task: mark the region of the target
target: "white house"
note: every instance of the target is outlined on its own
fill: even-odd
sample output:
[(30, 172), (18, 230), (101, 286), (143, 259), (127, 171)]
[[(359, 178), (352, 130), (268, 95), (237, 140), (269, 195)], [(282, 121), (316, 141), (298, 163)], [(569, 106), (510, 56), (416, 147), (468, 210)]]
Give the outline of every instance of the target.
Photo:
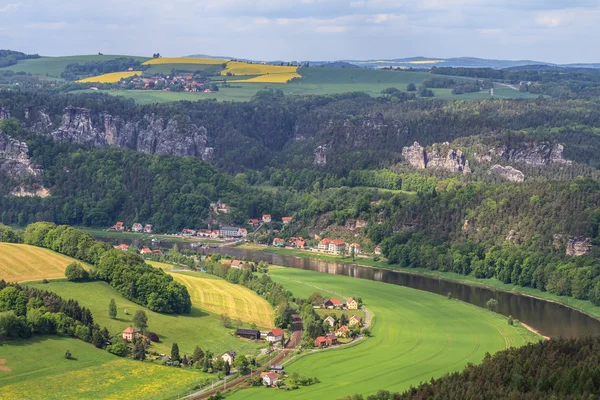
[(267, 333), (266, 338), (267, 341), (271, 343), (277, 343), (282, 341), (284, 337), (284, 333), (283, 329), (279, 328), (275, 328)]
[(336, 321), (335, 320), (332, 316), (329, 316), (322, 321), (327, 324), (332, 327), (334, 326)]
[(233, 366), (236, 356), (236, 352), (230, 350), (226, 352), (220, 357), (224, 360), (223, 361), (227, 363), (231, 366)]

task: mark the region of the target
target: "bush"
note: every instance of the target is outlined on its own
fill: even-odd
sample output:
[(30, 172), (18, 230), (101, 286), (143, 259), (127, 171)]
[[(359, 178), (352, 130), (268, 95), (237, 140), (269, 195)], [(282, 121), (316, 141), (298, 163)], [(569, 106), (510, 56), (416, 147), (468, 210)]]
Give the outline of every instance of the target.
[(160, 342), (159, 336), (154, 332), (149, 332), (147, 336), (148, 336), (149, 340), (153, 342), (158, 343)]
[(75, 282), (81, 282), (89, 280), (89, 273), (84, 269), (82, 265), (76, 262), (72, 262), (74, 263), (69, 264), (65, 270), (65, 275), (67, 280)]
[(497, 300), (493, 299), (491, 299), (487, 301), (485, 305), (488, 310), (495, 312), (498, 306), (498, 304)]
[(71, 359), (73, 358), (71, 353), (70, 350), (66, 350), (65, 354), (64, 355), (65, 358), (67, 359)]
[(514, 324), (514, 321), (512, 316), (509, 316), (507, 320), (507, 323), (511, 326), (515, 325)]
[(122, 357), (126, 357), (128, 353), (128, 349), (126, 345), (121, 341), (120, 341), (116, 343), (107, 347), (106, 350), (112, 354)]

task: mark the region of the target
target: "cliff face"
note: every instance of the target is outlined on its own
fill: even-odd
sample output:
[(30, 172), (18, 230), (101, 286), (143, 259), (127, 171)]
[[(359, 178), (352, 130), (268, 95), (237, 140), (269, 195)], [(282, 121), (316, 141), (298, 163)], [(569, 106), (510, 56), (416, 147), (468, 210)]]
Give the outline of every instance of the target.
[(561, 244), (565, 246), (565, 254), (568, 256), (580, 256), (585, 255), (591, 251), (592, 247), (592, 242), (591, 238), (585, 237), (568, 237), (564, 234), (560, 233), (561, 234), (553, 234), (553, 244), (556, 249), (560, 248)]
[(563, 154), (564, 146), (557, 143), (541, 142), (543, 143), (531, 142), (526, 142), (510, 147), (506, 145), (489, 149), (482, 155), (475, 154), (475, 158), (480, 162), (492, 162), (493, 160), (516, 163), (522, 163), (535, 166), (542, 166), (552, 163), (567, 164), (573, 164), (570, 160), (564, 159)]
[(503, 167), (503, 166), (497, 164), (490, 167), (489, 173), (496, 176), (509, 181), (514, 182), (523, 182), (525, 177), (522, 172), (510, 166)]
[(467, 174), (471, 172), (468, 161), (463, 155), (460, 149), (456, 150), (451, 148), (448, 142), (441, 145), (435, 145), (431, 151), (426, 150), (415, 141), (412, 146), (404, 147), (402, 150), (403, 157), (412, 167), (420, 169), (430, 169), (464, 173)]
[(12, 186), (7, 188), (12, 194), (23, 196), (32, 195), (41, 195), (46, 196), (50, 193), (41, 185), (41, 179), (43, 171), (40, 167), (33, 165), (30, 161), (27, 144), (19, 141), (11, 137), (0, 131), (0, 170), (9, 177), (9, 181)]
[(37, 112), (34, 119), (31, 115), (31, 109), (26, 115), (31, 121), (31, 128), (37, 132), (51, 137), (58, 141), (67, 141), (84, 145), (101, 146), (113, 145), (152, 154), (201, 157), (206, 160), (212, 158), (213, 149), (207, 146), (208, 139), (206, 129), (193, 124), (187, 116), (166, 120), (153, 114), (144, 116), (142, 120), (128, 121), (118, 116), (113, 116), (105, 111), (94, 117), (89, 109), (73, 107), (67, 107), (64, 111), (61, 121), (58, 127), (54, 129), (49, 117), (42, 111)]

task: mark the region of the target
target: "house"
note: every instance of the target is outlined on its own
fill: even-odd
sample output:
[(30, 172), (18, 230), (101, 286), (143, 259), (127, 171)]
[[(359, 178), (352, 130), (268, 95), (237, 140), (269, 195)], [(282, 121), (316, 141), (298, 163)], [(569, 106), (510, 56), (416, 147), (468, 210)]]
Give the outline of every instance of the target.
[(263, 223), (270, 223), (272, 220), (272, 218), (270, 214), (264, 214), (262, 218)]
[(236, 358), (236, 352), (232, 350), (230, 350), (226, 352), (220, 357), (224, 360), (223, 361), (227, 363), (231, 366), (233, 366), (235, 358)]
[(226, 227), (222, 227), (220, 231), (220, 235), (224, 238), (236, 238), (241, 236), (241, 234), (239, 228), (235, 227), (230, 227), (224, 226)]
[(330, 300), (333, 305), (333, 308), (340, 308), (341, 304), (341, 301), (338, 299), (332, 299)]
[(328, 250), (330, 253), (339, 254), (344, 254), (346, 245), (344, 241), (340, 239), (332, 240), (329, 244)]
[(347, 325), (343, 325), (336, 331), (335, 336), (338, 338), (345, 338), (349, 337), (350, 333), (350, 331)]
[(182, 230), (182, 235), (185, 236), (191, 236), (195, 234), (196, 232), (194, 230), (185, 228), (185, 229)]
[(248, 233), (246, 229), (244, 228), (239, 228), (239, 233), (240, 237), (244, 238), (247, 237)]
[(221, 235), (221, 234), (220, 230), (213, 230), (210, 236), (211, 238), (215, 239), (220, 237)]
[(258, 227), (260, 225), (260, 221), (257, 219), (249, 219), (247, 222), (249, 226)]
[(261, 375), (263, 382), (266, 386), (270, 387), (274, 386), (278, 379), (278, 375), (274, 372), (262, 372)]
[(314, 346), (317, 347), (325, 347), (327, 343), (327, 338), (323, 336), (318, 336), (314, 341)]
[(261, 334), (259, 330), (247, 329), (243, 329), (241, 328), (236, 330), (236, 335), (247, 339), (256, 340), (260, 340), (261, 336)]
[(273, 246), (278, 247), (284, 247), (285, 245), (285, 240), (280, 238), (275, 238), (273, 241)]
[(212, 232), (210, 229), (200, 229), (197, 233), (198, 236), (203, 237), (207, 237), (207, 238), (211, 236)]
[(139, 334), (140, 333), (133, 328), (134, 327), (129, 326), (129, 327), (125, 329), (122, 333), (122, 338), (128, 342), (132, 342), (136, 340)]
[(143, 232), (149, 234), (153, 232), (153, 226), (150, 224), (146, 224), (143, 229)]
[(329, 250), (329, 246), (332, 241), (332, 240), (328, 238), (325, 238), (321, 240), (318, 245), (318, 249), (322, 251), (327, 251)]
[(140, 251), (140, 254), (144, 255), (147, 254), (151, 254), (153, 253), (151, 249), (147, 247), (143, 247)]
[(266, 338), (267, 341), (271, 343), (275, 343), (280, 342), (284, 339), (284, 333), (283, 329), (279, 328), (275, 328), (267, 333)]
[(292, 222), (293, 217), (282, 217), (282, 220), (283, 224), (290, 224), (288, 223)]
[(153, 248), (152, 253), (157, 255), (161, 255), (162, 253), (160, 249), (154, 249)]
[(360, 245), (357, 243), (352, 243), (348, 248), (348, 254), (351, 254), (353, 248), (354, 250), (354, 254), (357, 255), (361, 254), (362, 253), (362, 249)]
[(351, 298), (347, 299), (347, 308), (350, 310), (357, 310), (358, 308), (358, 303), (354, 298)]
[(360, 327), (362, 324), (362, 319), (359, 317), (355, 315), (352, 315), (349, 320), (349, 325), (352, 326), (356, 326)]
[(129, 247), (130, 246), (126, 244), (122, 244), (118, 246), (115, 246), (116, 249), (124, 251), (128, 251)]
[(117, 222), (113, 227), (112, 225), (111, 230), (119, 231), (123, 231), (125, 230), (125, 226), (123, 222)]
[(334, 334), (328, 334), (326, 337), (327, 341), (327, 345), (329, 346), (333, 345), (337, 345), (338, 343), (337, 336)]
[(244, 267), (245, 263), (243, 261), (237, 260), (233, 260), (231, 263), (231, 268), (240, 269), (242, 269)]
[(332, 327), (335, 325), (336, 319), (331, 316), (329, 316), (322, 321)]
[(376, 248), (375, 246), (374, 253), (376, 255), (381, 255), (381, 248), (382, 247), (378, 246)]
[(135, 222), (132, 226), (132, 232), (139, 233), (143, 231), (143, 227), (142, 224)]
[(273, 372), (280, 373), (284, 371), (284, 366), (278, 365), (276, 366), (271, 366), (270, 370)]
[(333, 309), (334, 308), (333, 301), (332, 303), (330, 299), (324, 299), (322, 303), (321, 308), (329, 309)]
[(300, 237), (301, 238), (291, 238), (290, 241), (291, 246), (295, 247), (296, 248), (302, 249), (306, 248), (307, 245), (305, 240), (304, 239)]

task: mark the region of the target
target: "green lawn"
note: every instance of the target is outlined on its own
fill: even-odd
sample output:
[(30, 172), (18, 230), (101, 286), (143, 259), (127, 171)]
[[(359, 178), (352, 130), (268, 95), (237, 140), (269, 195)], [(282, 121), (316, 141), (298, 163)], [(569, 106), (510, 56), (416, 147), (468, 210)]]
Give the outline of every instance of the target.
[(36, 75), (46, 75), (53, 77), (59, 78), (64, 71), (67, 65), (71, 63), (76, 63), (83, 64), (87, 62), (102, 61), (106, 61), (122, 57), (129, 58), (133, 58), (140, 61), (148, 60), (149, 58), (133, 56), (111, 55), (82, 55), (80, 56), (50, 57), (44, 57), (37, 59), (22, 60), (14, 65), (2, 68), (0, 70), (11, 70), (17, 72), (24, 72)]
[(429, 293), (399, 286), (297, 269), (273, 267), (269, 271), (274, 280), (283, 284), (297, 296), (306, 297), (316, 289), (327, 295), (327, 290), (345, 295), (352, 294), (362, 297), (364, 304), (374, 315), (373, 336), (355, 346), (305, 355), (286, 365), (286, 373), (297, 371), (301, 376), (317, 376), (321, 383), (290, 392), (260, 388), (240, 391), (232, 395), (231, 399), (333, 399), (356, 393), (371, 394), (380, 389), (403, 391), (411, 386), (449, 372), (462, 370), (468, 363), (480, 363), (486, 352), (493, 353), (511, 346), (519, 346), (541, 339), (522, 327), (510, 327), (504, 317), (465, 303)]
[[(217, 354), (231, 349), (243, 354), (255, 354), (263, 345), (236, 338), (232, 333), (233, 329), (227, 329), (222, 326), (220, 315), (204, 311), (194, 306), (190, 315), (166, 315), (153, 312), (122, 297), (115, 289), (103, 282), (75, 283), (59, 280), (45, 284), (38, 282), (27, 285), (54, 292), (66, 299), (76, 299), (81, 305), (90, 309), (96, 322), (102, 327), (107, 327), (111, 334), (117, 334), (132, 324), (132, 319), (136, 310), (143, 309), (148, 317), (148, 329), (158, 334), (162, 343), (152, 344), (152, 350), (160, 353), (169, 354), (173, 342), (177, 342), (182, 353), (191, 354), (197, 344), (204, 349), (208, 349)], [(110, 319), (108, 315), (108, 307), (111, 298), (115, 299), (118, 310), (117, 319)], [(125, 315), (125, 310), (129, 311), (129, 315)]]
[[(180, 394), (189, 392), (197, 384), (212, 376), (200, 372), (166, 367), (148, 362), (141, 362), (120, 358), (77, 339), (54, 336), (38, 337), (27, 340), (11, 341), (0, 345), (0, 398), (5, 400), (14, 399), (41, 399), (45, 400), (60, 399), (122, 399), (126, 398), (157, 399), (177, 398)], [(70, 350), (74, 359), (69, 361), (64, 356), (66, 350)]]
[(316, 309), (317, 314), (321, 316), (321, 317), (325, 317), (333, 314), (335, 316), (336, 320), (339, 319), (342, 314), (344, 314), (349, 318), (353, 315), (360, 317), (364, 322), (365, 318), (365, 312), (362, 310), (340, 310), (320, 309)]

